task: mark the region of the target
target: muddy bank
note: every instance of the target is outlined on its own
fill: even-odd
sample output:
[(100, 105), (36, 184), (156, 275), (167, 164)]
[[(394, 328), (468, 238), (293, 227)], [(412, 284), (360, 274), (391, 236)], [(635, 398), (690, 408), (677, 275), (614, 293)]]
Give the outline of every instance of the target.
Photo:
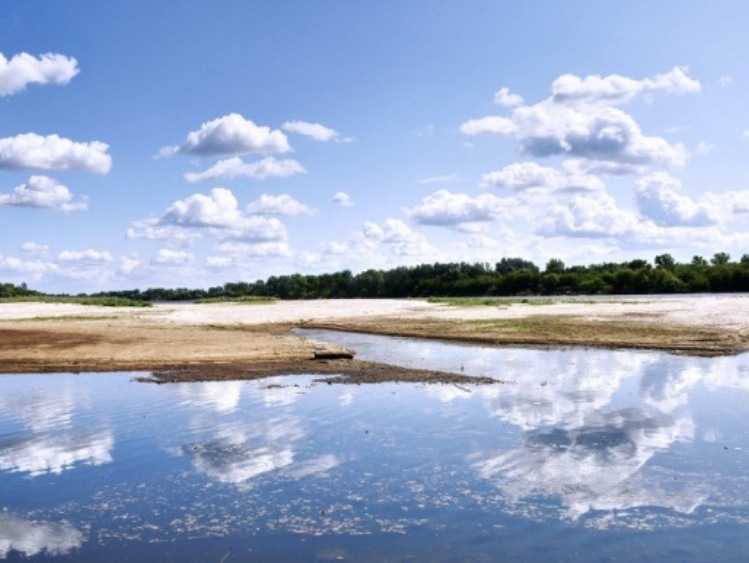
[(234, 380), (253, 380), (280, 375), (306, 375), (329, 376), (315, 380), (328, 383), (345, 384), (359, 384), (393, 382), (409, 382), (481, 385), (486, 384), (503, 383), (502, 381), (487, 377), (474, 377), (438, 371), (413, 369), (372, 362), (348, 359), (323, 360), (308, 359), (292, 361), (212, 364), (187, 366), (163, 370), (155, 370), (151, 376), (139, 378), (139, 381), (159, 383)]

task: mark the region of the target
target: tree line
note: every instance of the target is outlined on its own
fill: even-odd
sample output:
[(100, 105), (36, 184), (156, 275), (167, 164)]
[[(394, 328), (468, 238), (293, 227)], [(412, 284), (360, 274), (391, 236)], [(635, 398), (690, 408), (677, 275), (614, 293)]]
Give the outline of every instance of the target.
[[(253, 282), (232, 282), (206, 289), (172, 288), (157, 288), (110, 291), (78, 296), (124, 298), (147, 302), (170, 301), (189, 301), (208, 298), (266, 297), (284, 299), (386, 298), (431, 297), (627, 294), (694, 293), (705, 292), (749, 292), (749, 254), (745, 254), (737, 261), (732, 261), (729, 254), (720, 251), (709, 260), (697, 255), (689, 263), (678, 263), (669, 253), (656, 256), (653, 263), (640, 259), (617, 263), (604, 263), (585, 266), (567, 266), (560, 259), (550, 259), (542, 270), (532, 262), (521, 258), (503, 258), (497, 263), (437, 263), (381, 270), (370, 269), (354, 275), (348, 270), (318, 275), (295, 274), (271, 277)], [(43, 295), (23, 285), (19, 286), (0, 284), (0, 297)]]

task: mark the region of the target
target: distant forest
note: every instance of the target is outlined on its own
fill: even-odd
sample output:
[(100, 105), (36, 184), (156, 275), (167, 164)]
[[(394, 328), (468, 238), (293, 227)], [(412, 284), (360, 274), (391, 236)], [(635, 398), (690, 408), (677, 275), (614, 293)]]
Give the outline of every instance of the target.
[[(354, 275), (348, 270), (322, 275), (291, 275), (275, 276), (253, 282), (232, 282), (206, 289), (170, 288), (156, 288), (101, 292), (84, 296), (124, 298), (146, 302), (206, 299), (238, 299), (246, 297), (263, 297), (283, 299), (378, 298), (562, 295), (690, 293), (707, 292), (749, 292), (749, 254), (744, 254), (738, 262), (732, 262), (729, 254), (720, 251), (708, 260), (697, 255), (688, 263), (677, 263), (670, 254), (657, 255), (652, 264), (645, 260), (568, 267), (559, 259), (550, 259), (543, 270), (531, 262), (521, 258), (503, 258), (497, 263), (438, 263), (382, 270), (370, 269)], [(0, 298), (44, 296), (27, 285), (0, 284)]]

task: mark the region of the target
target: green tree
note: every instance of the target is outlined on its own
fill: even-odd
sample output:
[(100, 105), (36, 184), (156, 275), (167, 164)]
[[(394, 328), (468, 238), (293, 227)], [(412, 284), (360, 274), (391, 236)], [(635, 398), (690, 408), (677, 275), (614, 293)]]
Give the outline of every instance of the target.
[(545, 269), (545, 274), (562, 274), (565, 270), (565, 265), (563, 261), (559, 259), (553, 258), (547, 262)]
[(655, 265), (659, 268), (662, 268), (668, 270), (673, 270), (676, 264), (676, 262), (672, 255), (668, 254), (662, 254), (656, 256), (654, 260)]
[(691, 262), (692, 266), (706, 266), (708, 265), (708, 261), (703, 257), (698, 255), (693, 256), (693, 257)]

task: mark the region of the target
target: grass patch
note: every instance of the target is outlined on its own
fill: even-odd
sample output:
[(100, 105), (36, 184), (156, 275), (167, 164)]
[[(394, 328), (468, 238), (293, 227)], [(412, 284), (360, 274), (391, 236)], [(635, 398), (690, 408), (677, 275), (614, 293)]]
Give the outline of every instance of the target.
[(0, 298), (0, 303), (55, 303), (74, 304), (107, 307), (152, 307), (151, 303), (144, 301), (115, 297), (80, 297), (58, 296), (18, 296), (16, 297), (6, 297)]
[(254, 304), (265, 304), (277, 302), (277, 299), (273, 297), (247, 296), (243, 296), (241, 297), (215, 297), (196, 299), (193, 303), (202, 304), (225, 303)]

